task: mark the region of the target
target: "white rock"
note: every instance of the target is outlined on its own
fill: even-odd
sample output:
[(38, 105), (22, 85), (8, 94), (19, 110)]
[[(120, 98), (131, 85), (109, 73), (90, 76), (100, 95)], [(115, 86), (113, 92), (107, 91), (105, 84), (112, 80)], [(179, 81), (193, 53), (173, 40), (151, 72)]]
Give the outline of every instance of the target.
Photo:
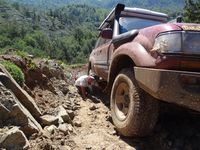
[(51, 134), (54, 134), (57, 129), (59, 129), (54, 125), (50, 125), (52, 126), (45, 126), (47, 127), (43, 128)]
[(57, 117), (50, 115), (46, 115), (39, 117), (41, 118), (41, 122), (44, 126), (57, 125), (58, 123), (58, 117)]
[(60, 131), (64, 133), (65, 135), (69, 133), (68, 125), (66, 124), (60, 124), (58, 128), (59, 130)]
[(72, 122), (70, 117), (67, 112), (63, 106), (59, 106), (58, 110), (59, 109), (58, 117), (61, 117), (62, 118), (64, 122), (69, 123), (71, 123)]

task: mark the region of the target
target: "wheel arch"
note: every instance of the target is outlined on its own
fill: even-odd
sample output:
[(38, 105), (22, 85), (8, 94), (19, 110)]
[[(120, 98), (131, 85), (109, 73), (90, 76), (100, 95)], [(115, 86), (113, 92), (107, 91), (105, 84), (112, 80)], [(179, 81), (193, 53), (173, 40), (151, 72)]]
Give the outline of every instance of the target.
[(113, 83), (115, 78), (120, 71), (124, 68), (128, 68), (136, 66), (153, 67), (155, 66), (156, 59), (150, 55), (150, 54), (140, 43), (134, 42), (129, 42), (131, 43), (127, 43), (119, 47), (119, 48), (114, 51), (110, 65), (108, 77), (107, 81), (108, 83), (109, 89), (111, 89)]
[(132, 68), (136, 65), (135, 64), (131, 57), (125, 54), (121, 54), (123, 55), (120, 55), (116, 57), (113, 60), (110, 67), (109, 72), (108, 79), (107, 83), (108, 81), (108, 85), (110, 88), (108, 89), (111, 89), (111, 87), (113, 83), (115, 78), (120, 71), (124, 68)]

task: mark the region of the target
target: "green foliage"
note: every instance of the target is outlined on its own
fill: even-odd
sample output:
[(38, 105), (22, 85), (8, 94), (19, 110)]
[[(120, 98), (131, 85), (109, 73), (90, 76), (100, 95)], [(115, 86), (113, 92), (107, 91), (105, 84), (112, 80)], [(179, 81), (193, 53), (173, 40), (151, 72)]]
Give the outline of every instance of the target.
[(19, 50), (15, 52), (15, 54), (23, 58), (27, 58), (28, 54), (27, 52), (21, 51)]
[(20, 68), (11, 62), (7, 61), (4, 61), (0, 62), (3, 66), (4, 64), (4, 66), (7, 70), (12, 76), (15, 80), (20, 86), (23, 86), (24, 82), (25, 82), (24, 75)]
[[(98, 34), (96, 29), (104, 18), (108, 11), (104, 9), (90, 7), (85, 5), (72, 5), (52, 10), (44, 11), (38, 10), (34, 8), (31, 8), (20, 5), (17, 3), (8, 6), (12, 8), (4, 13), (8, 15), (8, 18), (0, 18), (1, 25), (0, 28), (0, 53), (8, 52), (10, 49), (14, 49), (20, 52), (19, 55), (27, 54), (31, 54), (37, 57), (48, 57), (52, 59), (59, 59), (69, 64), (72, 63), (86, 62), (86, 59), (91, 51), (95, 43), (97, 35)], [(2, 14), (0, 11), (0, 16)]]
[[(74, 0), (57, 0), (57, 4), (54, 0), (45, 1), (47, 0), (34, 0), (29, 1), (25, 0), (8, 0), (10, 1), (0, 0), (1, 7), (6, 8), (0, 11), (0, 53), (8, 52), (11, 49), (19, 51), (19, 55), (30, 54), (36, 57), (44, 57), (54, 59), (58, 59), (68, 64), (77, 63), (86, 63), (89, 55), (95, 44), (98, 33), (97, 29), (110, 10), (106, 9), (113, 7), (118, 2), (125, 3), (129, 6), (140, 6), (160, 11), (170, 12), (174, 15), (176, 14), (173, 10), (178, 10), (173, 7), (181, 8), (182, 4), (181, 0), (171, 0), (167, 1), (163, 0), (156, 2), (156, 0), (145, 0), (139, 1), (137, 0), (133, 2), (128, 0), (123, 1), (107, 0), (96, 1), (90, 0), (80, 0), (82, 1)], [(170, 5), (169, 10), (163, 7)], [(15, 2), (9, 5), (9, 1)], [(63, 4), (71, 4), (65, 6)], [(44, 8), (48, 8), (45, 11)]]
[(35, 70), (37, 67), (37, 65), (30, 59), (29, 58), (27, 65), (27, 67), (31, 70)]
[(185, 3), (186, 3), (185, 7), (184, 16), (185, 17), (184, 21), (189, 22), (196, 23), (200, 23), (200, 0), (195, 1), (191, 0), (186, 0)]
[(26, 5), (38, 7), (43, 9), (47, 9), (52, 8), (50, 9), (61, 7), (65, 5), (78, 4), (84, 4), (95, 7), (108, 8), (113, 8), (118, 3), (123, 3), (127, 5), (128, 6), (139, 7), (152, 9), (157, 8), (171, 8), (170, 10), (174, 11), (173, 10), (184, 6), (184, 1), (182, 0), (94, 0), (56, 0), (56, 3), (55, 0), (46, 0), (9, 0), (11, 1), (18, 2), (22, 4), (26, 4)]
[(11, 44), (11, 42), (10, 38), (9, 38), (5, 36), (0, 35), (0, 48), (2, 48), (6, 46)]

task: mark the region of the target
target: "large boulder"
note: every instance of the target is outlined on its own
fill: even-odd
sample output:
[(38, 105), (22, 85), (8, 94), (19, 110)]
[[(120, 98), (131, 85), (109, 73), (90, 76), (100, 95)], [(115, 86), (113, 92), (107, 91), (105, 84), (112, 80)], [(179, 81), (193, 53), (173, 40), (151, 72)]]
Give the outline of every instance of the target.
[(69, 134), (68, 124), (60, 124), (58, 127), (59, 131), (60, 131), (66, 135)]
[(25, 74), (26, 85), (32, 89), (36, 86), (42, 86), (40, 87), (46, 86), (48, 82), (48, 78), (43, 74), (40, 68), (37, 67), (33, 69), (28, 69)]
[[(62, 119), (59, 120), (62, 120), (66, 123), (72, 123), (72, 121), (69, 115), (63, 106), (60, 106), (56, 109), (58, 109), (58, 116), (57, 117)], [(62, 122), (61, 121), (61, 123), (62, 123)]]
[(15, 96), (12, 92), (7, 89), (6, 88), (1, 82), (0, 85), (0, 123), (3, 125), (8, 125), (6, 124), (12, 125), (19, 126), (22, 131), (28, 136), (29, 136), (34, 133), (42, 131), (42, 127), (40, 125), (31, 114), (20, 102)]
[(26, 137), (23, 132), (18, 129), (17, 127), (14, 127), (6, 131), (3, 131), (3, 134), (0, 133), (0, 148), (6, 148), (8, 150), (24, 150), (28, 149), (30, 145)]
[(34, 116), (38, 121), (41, 115), (41, 113), (38, 107), (33, 99), (26, 91), (21, 88), (18, 84), (12, 77), (6, 69), (1, 65), (0, 66), (0, 80), (6, 88), (11, 90), (17, 98), (23, 105), (26, 109), (28, 109), (33, 116)]
[(44, 60), (39, 62), (39, 66), (43, 74), (47, 76), (49, 78), (55, 77), (57, 79), (63, 79), (64, 81), (65, 77), (64, 72), (61, 66), (54, 60)]
[(50, 80), (52, 83), (55, 93), (60, 96), (65, 96), (69, 91), (68, 87), (69, 85), (65, 82), (67, 81), (63, 80), (59, 79), (59, 80), (54, 77), (55, 78), (53, 78)]
[(44, 126), (57, 125), (59, 120), (59, 118), (55, 116), (49, 115), (43, 115), (45, 116), (41, 116), (40, 120), (41, 118), (41, 124)]

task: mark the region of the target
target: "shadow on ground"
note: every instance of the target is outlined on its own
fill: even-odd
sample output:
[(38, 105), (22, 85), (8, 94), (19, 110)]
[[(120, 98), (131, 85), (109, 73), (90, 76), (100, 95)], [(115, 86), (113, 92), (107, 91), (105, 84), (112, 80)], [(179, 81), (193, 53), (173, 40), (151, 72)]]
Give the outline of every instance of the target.
[[(154, 130), (150, 136), (143, 138), (133, 138), (119, 137), (128, 144), (133, 147), (137, 150), (200, 150), (200, 114), (198, 114), (192, 113), (187, 110), (175, 106), (171, 106), (167, 104), (162, 103), (161, 105), (161, 109), (158, 121)], [(105, 105), (105, 106), (109, 107), (109, 96), (101, 93), (102, 94), (94, 95), (96, 96), (90, 99), (94, 101), (94, 102), (98, 102), (100, 99)]]

